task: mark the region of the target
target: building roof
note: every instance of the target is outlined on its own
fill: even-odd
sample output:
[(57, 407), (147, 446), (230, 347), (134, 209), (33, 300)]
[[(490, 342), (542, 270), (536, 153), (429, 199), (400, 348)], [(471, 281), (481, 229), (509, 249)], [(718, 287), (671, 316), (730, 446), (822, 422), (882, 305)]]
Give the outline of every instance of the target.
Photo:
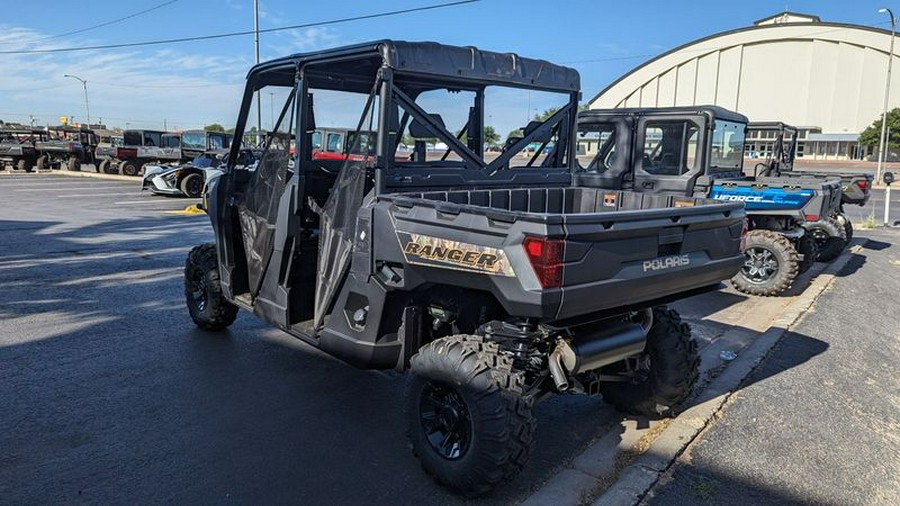
[(830, 141), (834, 142), (836, 141), (855, 142), (859, 140), (859, 133), (809, 133), (806, 139), (808, 141)]
[(754, 21), (754, 25), (762, 25), (788, 23), (801, 22), (817, 23), (822, 21), (820, 17), (813, 15), (784, 10), (783, 12), (765, 17), (758, 20)]

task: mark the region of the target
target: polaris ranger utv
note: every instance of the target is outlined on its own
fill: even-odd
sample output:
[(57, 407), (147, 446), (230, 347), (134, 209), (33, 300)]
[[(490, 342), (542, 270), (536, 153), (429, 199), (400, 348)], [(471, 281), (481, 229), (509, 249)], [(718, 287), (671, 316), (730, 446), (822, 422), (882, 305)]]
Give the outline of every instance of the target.
[[(829, 261), (836, 258), (853, 237), (852, 221), (846, 216), (843, 205), (852, 205), (865, 206), (869, 199), (873, 176), (866, 173), (794, 171), (794, 162), (797, 150), (798, 137), (796, 128), (781, 122), (749, 123), (749, 130), (773, 132), (775, 138), (773, 148), (766, 160), (755, 165), (754, 173), (759, 176), (787, 178), (794, 177), (841, 181), (842, 192), (839, 212), (833, 216), (833, 220), (822, 220), (818, 226), (809, 228), (818, 246), (818, 258), (823, 261)], [(837, 227), (844, 228), (844, 238), (834, 232)]]
[(143, 170), (145, 165), (180, 161), (182, 157), (180, 135), (152, 130), (126, 130), (123, 135), (123, 145), (115, 148), (113, 158), (107, 163), (102, 163), (104, 172), (112, 174), (121, 174), (131, 176), (138, 176)]
[(41, 171), (48, 168), (57, 169), (65, 169), (71, 171), (81, 171), (81, 164), (95, 164), (95, 150), (98, 144), (98, 137), (91, 129), (64, 125), (48, 128), (49, 138), (35, 142), (35, 147), (39, 154), (36, 163), (36, 168)]
[[(484, 493), (521, 471), (534, 443), (533, 402), (556, 392), (599, 393), (610, 403), (629, 412), (658, 416), (670, 414), (688, 396), (697, 376), (698, 355), (688, 326), (662, 304), (716, 287), (742, 265), (743, 203), (582, 188), (573, 183), (574, 141), (580, 81), (576, 70), (520, 56), (430, 43), (381, 41), (291, 56), (258, 65), (250, 71), (234, 135), (242, 138), (258, 92), (284, 98), (259, 162), (248, 167), (239, 162), (240, 143), (233, 143), (224, 171), (209, 175), (203, 199), (214, 230), (215, 243), (194, 247), (185, 264), (185, 297), (190, 316), (201, 329), (228, 328), (241, 308), (357, 368), (410, 371), (406, 400), (408, 436), (425, 470), (448, 488), (471, 497)], [(514, 92), (553, 97), (561, 108), (545, 121), (534, 125), (489, 163), (483, 158), (485, 108)], [(363, 149), (334, 159), (314, 159), (312, 138), (318, 118), (330, 121), (329, 109), (312, 105), (317, 104), (357, 104), (361, 112), (354, 136), (368, 131), (374, 138), (375, 154), (366, 153), (368, 143), (350, 143)], [(530, 143), (553, 141), (553, 148), (539, 165), (520, 156)], [(435, 138), (447, 146), (446, 156), (431, 161), (425, 157), (425, 140)], [(412, 156), (395, 156), (404, 135), (416, 140)], [(446, 126), (443, 115), (464, 124), (460, 130)]]
[[(750, 231), (747, 238), (746, 261), (742, 269), (731, 281), (737, 290), (754, 295), (775, 295), (789, 288), (797, 275), (811, 267), (816, 257), (815, 244), (806, 230), (827, 225), (829, 219), (839, 208), (840, 186), (837, 182), (811, 178), (795, 178), (745, 177), (742, 171), (745, 133), (748, 121), (745, 116), (714, 106), (661, 108), (635, 108), (583, 111), (579, 116), (578, 137), (581, 171), (578, 178), (582, 185), (613, 189), (628, 189), (645, 193), (694, 196), (746, 203)], [(829, 232), (842, 235), (842, 230), (830, 227)]]
[(0, 171), (7, 162), (16, 170), (28, 172), (32, 172), (39, 154), (35, 148), (35, 143), (48, 138), (47, 133), (39, 129), (22, 125), (4, 124), (0, 129)]

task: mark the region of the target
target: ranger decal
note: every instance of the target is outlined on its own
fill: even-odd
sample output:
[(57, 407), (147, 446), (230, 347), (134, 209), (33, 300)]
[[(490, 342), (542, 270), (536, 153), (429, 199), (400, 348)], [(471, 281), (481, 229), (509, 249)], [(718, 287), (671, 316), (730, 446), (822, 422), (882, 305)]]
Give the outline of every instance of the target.
[(509, 260), (502, 249), (465, 243), (442, 238), (398, 231), (397, 236), (407, 262), (411, 264), (476, 272), (492, 275), (506, 276), (511, 277), (515, 275)]

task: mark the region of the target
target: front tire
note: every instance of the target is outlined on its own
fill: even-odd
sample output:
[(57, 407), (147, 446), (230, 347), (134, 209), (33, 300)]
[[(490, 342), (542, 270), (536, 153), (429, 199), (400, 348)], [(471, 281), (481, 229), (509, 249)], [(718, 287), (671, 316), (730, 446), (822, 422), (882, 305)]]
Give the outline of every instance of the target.
[(411, 360), (410, 374), (405, 401), (409, 440), (425, 471), (450, 490), (469, 497), (485, 494), (501, 483), (515, 477), (524, 466), (532, 450), (535, 421), (532, 415), (533, 399), (524, 393), (524, 374), (513, 370), (511, 357), (501, 353), (498, 345), (473, 335), (456, 335), (438, 339), (422, 347)]
[(48, 169), (48, 158), (46, 155), (42, 155), (37, 159), (36, 164), (36, 168), (38, 171), (42, 171), (46, 169)]
[(229, 302), (222, 293), (218, 268), (218, 262), (214, 244), (204, 244), (194, 247), (190, 252), (186, 262), (184, 274), (186, 304), (192, 319), (198, 327), (208, 330), (222, 330), (231, 325), (237, 317), (238, 307)]
[(748, 233), (746, 243), (745, 262), (742, 268), (731, 280), (734, 287), (739, 291), (752, 295), (771, 296), (776, 295), (790, 288), (798, 273), (799, 269), (798, 253), (789, 240), (780, 234), (767, 230), (753, 230)]
[(814, 222), (809, 222), (804, 225), (807, 230), (812, 236), (815, 239), (818, 251), (818, 261), (827, 262), (832, 260), (839, 256), (847, 244), (846, 233), (844, 228), (835, 217), (832, 216), (825, 219)]
[(602, 369), (603, 374), (628, 376), (628, 382), (600, 382), (600, 391), (605, 401), (623, 412), (655, 418), (659, 418), (674, 415), (681, 404), (690, 394), (698, 377), (699, 359), (696, 342), (692, 339), (690, 326), (682, 322), (678, 313), (665, 307), (653, 308), (653, 323), (647, 335), (647, 342), (644, 352), (640, 355)]

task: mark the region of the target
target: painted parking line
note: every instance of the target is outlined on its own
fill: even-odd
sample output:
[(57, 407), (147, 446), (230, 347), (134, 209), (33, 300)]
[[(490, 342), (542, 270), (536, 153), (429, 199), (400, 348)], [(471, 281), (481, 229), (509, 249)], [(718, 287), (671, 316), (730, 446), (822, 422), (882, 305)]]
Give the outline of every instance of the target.
[(198, 203), (202, 200), (198, 199), (185, 199), (180, 201), (168, 200), (147, 200), (125, 201), (120, 201), (112, 203), (115, 205), (134, 205), (163, 204), (167, 204), (171, 205), (173, 204), (182, 205), (187, 204), (193, 202)]
[[(83, 190), (91, 188), (89, 187), (54, 187), (50, 188), (16, 188), (11, 191), (18, 192), (57, 192), (69, 190)], [(129, 185), (127, 186), (109, 187), (97, 188), (95, 189), (100, 190), (120, 189), (135, 188), (136, 192), (140, 190), (133, 185)]]
[(56, 198), (75, 198), (94, 197), (117, 196), (123, 196), (127, 195), (134, 196), (140, 195), (140, 193), (135, 191), (129, 192), (102, 193), (75, 194), (57, 195)]

